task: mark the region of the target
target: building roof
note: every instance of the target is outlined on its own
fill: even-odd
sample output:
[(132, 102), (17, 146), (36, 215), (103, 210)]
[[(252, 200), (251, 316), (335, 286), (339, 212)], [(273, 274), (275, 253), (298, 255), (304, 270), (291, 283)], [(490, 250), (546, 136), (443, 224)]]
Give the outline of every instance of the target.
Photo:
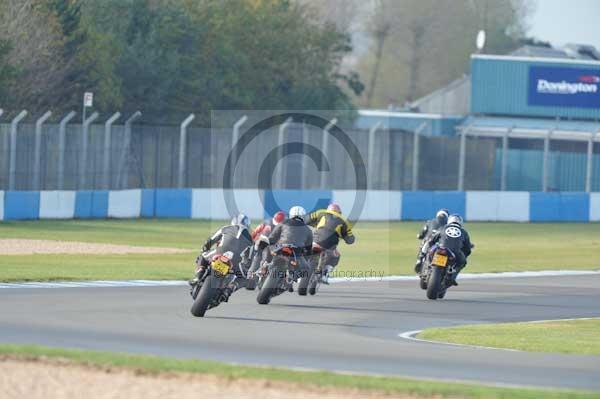
[(467, 130), (470, 134), (478, 136), (499, 137), (503, 137), (508, 131), (510, 137), (519, 138), (544, 138), (550, 131), (553, 139), (558, 139), (578, 141), (588, 141), (591, 137), (596, 141), (600, 141), (600, 122), (590, 122), (546, 119), (530, 118), (508, 117), (491, 117), (469, 116), (464, 121), (457, 129), (462, 131)]

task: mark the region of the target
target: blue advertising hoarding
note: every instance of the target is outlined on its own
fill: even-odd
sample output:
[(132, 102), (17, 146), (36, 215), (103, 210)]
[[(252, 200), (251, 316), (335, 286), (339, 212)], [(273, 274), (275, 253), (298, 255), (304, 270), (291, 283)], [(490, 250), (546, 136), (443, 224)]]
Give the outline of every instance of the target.
[(529, 72), (528, 95), (528, 105), (543, 106), (575, 107), (584, 108), (600, 108), (600, 71), (592, 69), (567, 67), (529, 66)]

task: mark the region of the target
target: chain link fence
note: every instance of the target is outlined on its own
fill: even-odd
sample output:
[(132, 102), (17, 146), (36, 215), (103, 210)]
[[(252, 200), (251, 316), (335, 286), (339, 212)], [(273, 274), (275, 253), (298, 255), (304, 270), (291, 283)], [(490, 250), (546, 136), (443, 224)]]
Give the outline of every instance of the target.
[[(11, 124), (0, 124), (0, 190), (75, 190), (179, 187), (181, 172), (183, 187), (205, 188), (222, 187), (226, 159), (235, 141), (232, 129), (187, 128), (183, 161), (180, 160), (181, 126), (164, 126), (132, 125), (130, 131), (123, 125), (113, 125), (109, 132), (110, 142), (104, 124), (91, 124), (85, 144), (82, 124), (67, 124), (62, 147), (59, 124), (45, 123), (36, 145), (36, 124), (20, 123), (16, 132), (16, 148), (11, 147)], [(299, 189), (354, 189), (356, 184), (352, 161), (343, 148), (343, 143), (328, 137), (323, 130), (297, 123), (290, 123), (281, 134), (281, 128), (273, 128), (256, 139), (240, 156), (233, 181), (235, 188), (252, 188)], [(460, 137), (416, 135), (412, 132), (379, 128), (369, 130), (345, 129), (347, 136), (357, 147), (367, 167), (368, 188), (379, 190), (455, 190), (459, 187)], [(465, 145), (464, 190), (498, 190), (502, 189), (503, 139), (467, 136)], [(544, 144), (542, 140), (510, 138), (508, 144), (504, 189), (518, 191), (540, 191), (543, 187)], [(585, 191), (589, 150), (585, 142), (552, 141), (549, 149), (547, 191)], [(592, 191), (600, 191), (600, 143), (592, 147)], [(302, 151), (282, 157), (268, 157), (281, 143), (285, 142), (302, 143)], [(304, 154), (311, 147), (320, 149), (325, 155), (330, 171), (321, 172), (321, 167)], [(269, 184), (259, 179), (261, 168), (271, 177)], [(14, 174), (12, 188), (10, 174)], [(39, 151), (39, 163), (35, 158)]]

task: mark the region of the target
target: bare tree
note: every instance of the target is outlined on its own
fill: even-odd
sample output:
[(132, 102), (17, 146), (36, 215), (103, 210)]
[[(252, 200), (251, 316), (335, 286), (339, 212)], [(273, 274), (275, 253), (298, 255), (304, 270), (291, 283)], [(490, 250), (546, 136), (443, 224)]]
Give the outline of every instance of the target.
[(59, 24), (42, 0), (0, 0), (0, 36), (12, 43), (12, 49), (9, 54), (9, 62), (18, 68), (21, 74), (21, 79), (10, 90), (14, 107), (26, 107), (30, 110), (48, 106), (52, 103), (52, 99), (62, 82), (68, 68), (63, 61), (62, 56), (63, 42)]

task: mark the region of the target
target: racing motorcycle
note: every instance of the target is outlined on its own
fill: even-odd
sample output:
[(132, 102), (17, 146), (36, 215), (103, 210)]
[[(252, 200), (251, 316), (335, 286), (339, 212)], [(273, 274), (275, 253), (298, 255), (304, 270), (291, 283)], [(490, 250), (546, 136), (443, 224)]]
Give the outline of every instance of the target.
[(281, 294), (287, 291), (292, 291), (293, 283), (297, 280), (301, 273), (299, 260), (296, 254), (301, 250), (293, 245), (279, 244), (274, 247), (272, 252), (273, 258), (273, 262), (261, 268), (262, 279), (259, 283), (259, 290), (256, 301), (260, 304), (268, 304), (272, 298)]
[(192, 315), (198, 317), (203, 317), (206, 311), (217, 306), (222, 302), (227, 302), (230, 294), (226, 291), (228, 287), (236, 278), (233, 268), (232, 260), (234, 255), (230, 250), (222, 254), (214, 254), (211, 259), (210, 265), (204, 269), (202, 275), (198, 276), (198, 283), (193, 286), (190, 293), (194, 301), (191, 310)]
[(456, 265), (456, 258), (453, 252), (449, 249), (435, 243), (426, 255), (420, 275), (420, 287), (426, 291), (427, 299), (435, 300), (444, 298), (447, 290), (452, 284), (454, 276), (457, 272)]
[[(259, 262), (257, 271), (251, 268), (248, 270), (247, 277), (248, 280), (246, 288), (248, 290), (255, 290), (256, 286), (260, 286), (264, 283), (265, 271), (265, 267), (261, 267), (261, 262)], [(257, 238), (255, 245), (251, 246), (250, 249), (249, 260), (250, 258), (250, 265), (254, 264), (254, 258), (263, 256), (263, 248), (269, 245), (269, 240), (266, 235), (262, 235)]]
[(322, 282), (322, 274), (323, 270), (326, 270), (331, 267), (325, 264), (329, 253), (333, 251), (337, 251), (337, 249), (326, 250), (317, 243), (313, 243), (312, 250), (312, 256), (309, 257), (309, 264), (310, 268), (306, 274), (305, 272), (299, 282), (298, 291), (299, 295), (304, 296), (308, 294), (315, 295), (318, 291)]

